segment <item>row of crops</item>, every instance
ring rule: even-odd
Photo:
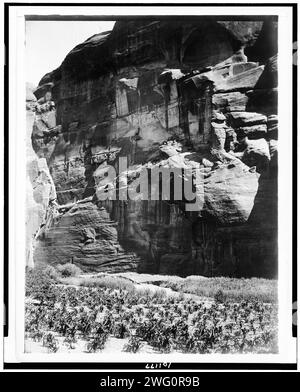
[[[78,287],[71,287],[53,284],[31,291],[26,299],[26,321],[25,330],[27,338],[39,343],[50,352],[59,352],[61,344],[65,345],[71,350],[75,348],[79,340],[85,342],[84,351],[93,353],[102,351],[111,337],[124,339],[123,351],[136,353],[145,345],[150,346],[154,352],[161,353],[179,352],[188,353],[274,353],[277,349],[277,306],[256,301],[235,303],[230,303],[217,301],[203,302],[177,296],[157,296],[146,293],[132,292],[108,288]]]

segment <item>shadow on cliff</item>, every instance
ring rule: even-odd
[[[261,276],[271,278],[276,278],[278,271],[278,209],[278,179],[277,181],[278,172],[276,158],[271,161],[267,170],[261,173],[259,180],[258,190],[254,202],[253,208],[248,220],[247,225],[249,229],[250,240],[254,240],[257,246],[253,248],[249,268],[254,276]]]

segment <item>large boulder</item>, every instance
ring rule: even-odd
[[[236,92],[220,93],[214,94],[212,100],[215,109],[216,109],[229,112],[236,111],[241,112],[246,111],[246,107],[248,99],[247,95],[238,91],[234,91]]]
[[[253,112],[232,112],[231,114],[230,112],[229,120],[231,125],[236,128],[239,127],[246,127],[255,125],[260,124],[265,124],[267,121],[267,117],[262,114]]]
[[[243,160],[249,167],[256,166],[257,170],[260,172],[267,169],[269,162],[271,158],[270,155],[269,146],[266,140],[263,138],[255,140],[249,140],[246,137],[245,139],[246,148],[243,155]]]
[[[259,174],[255,172],[250,171],[248,167],[238,160],[227,165],[223,165],[210,173],[209,177],[205,179],[204,194],[205,192],[205,206],[204,210],[212,217],[216,219],[219,223],[224,225],[246,222],[250,215],[253,208],[254,202],[258,189]]]

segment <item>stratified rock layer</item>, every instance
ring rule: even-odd
[[[276,38],[277,22],[269,18],[261,21],[218,21],[212,17],[195,21],[161,21],[117,22],[113,31],[95,35],[72,50],[58,69],[46,75],[35,92],[37,99],[34,123],[32,127],[32,145],[38,157],[46,160],[56,189],[57,205],[51,206],[46,225],[39,230],[34,253],[35,262],[64,263],[71,260],[85,271],[113,271],[134,270],[146,272],[184,275],[195,274],[243,276],[277,276],[277,110],[276,45],[269,40]],[[201,204],[200,211],[186,211],[186,201],[166,200],[100,200],[100,190],[106,185],[105,174],[109,164],[118,169],[118,157],[127,157],[129,183],[143,169],[166,167],[176,168],[195,167],[201,174],[204,187],[195,188]],[[263,44],[268,46],[268,58],[262,48]]]
[[[26,89],[26,124],[27,136],[26,155],[27,159],[26,166],[27,171],[26,186],[26,224],[27,228],[26,233],[26,243],[27,265],[32,267],[34,263],[33,258],[35,245],[35,241],[37,237],[41,227],[45,225],[46,219],[52,203],[56,200],[57,197],[54,184],[50,174],[46,159],[43,157],[39,158],[35,153],[32,147],[31,138],[33,128],[36,121],[36,109],[38,105],[36,101],[36,98],[32,92],[32,88],[28,85]]]

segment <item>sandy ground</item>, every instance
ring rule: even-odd
[[[70,349],[67,345],[64,344],[64,338],[55,333],[57,339],[59,343],[59,348],[57,353],[62,354],[89,354],[86,348],[87,342],[86,340],[78,339],[76,344],[74,345],[74,349]],[[103,350],[97,352],[97,354],[101,355],[118,353],[122,353],[124,346],[128,341],[128,338],[120,339],[114,337],[110,337],[107,341]],[[30,337],[25,340],[25,353],[49,353],[48,348],[43,346],[42,342],[35,342]],[[157,353],[152,347],[145,343],[144,343],[139,350],[139,353],[150,354]]]
[[[184,299],[192,299],[196,302],[204,302],[205,304],[209,304],[213,302],[213,299],[211,298],[198,296],[194,294],[184,293],[172,290],[171,288],[157,287],[159,286],[149,283],[140,283],[136,285],[137,290],[145,290],[158,291],[162,290],[163,291],[169,296],[177,297],[182,295]]]
[[[151,274],[132,272],[126,272],[110,274],[101,272],[99,273],[88,273],[80,275],[80,276],[84,277],[111,276],[121,277],[129,280],[135,283],[148,283],[168,281],[175,282],[182,281],[187,278],[184,278],[173,275],[172,276],[166,275],[155,274]],[[198,276],[197,274],[197,279],[209,279],[209,278],[202,276]],[[192,275],[188,277],[192,277],[195,275]]]

